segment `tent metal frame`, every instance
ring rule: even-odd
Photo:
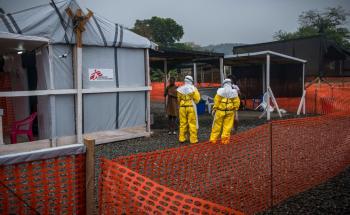
[[[303,64],[302,73],[302,80],[303,94],[301,98],[297,113],[298,114],[300,114],[300,110],[303,109],[303,114],[305,114],[305,93],[306,95],[305,86],[305,65],[307,62],[306,60],[290,56],[276,52],[267,50],[268,51],[263,51],[257,52],[247,53],[228,55],[225,56],[225,60],[238,60],[239,58],[246,57],[262,56],[266,56],[266,61],[265,59],[266,66],[263,65],[262,70],[263,76],[263,89],[264,93],[267,93],[267,105],[264,111],[260,117],[260,118],[266,114],[267,120],[271,120],[270,107],[271,107],[270,100],[271,99],[277,110],[280,117],[282,117],[282,115],[277,103],[276,99],[270,86],[270,72],[271,56],[276,56],[282,58],[287,59],[291,61],[295,61]]]

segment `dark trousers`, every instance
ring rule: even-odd
[[[176,124],[176,116],[174,116],[168,115],[168,123],[169,131],[173,132],[174,130],[175,132]]]

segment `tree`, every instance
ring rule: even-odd
[[[183,27],[180,25],[174,20],[170,18],[163,18],[155,16],[150,19],[138,20],[137,19],[132,30],[136,33],[146,37],[162,46],[164,46],[168,47],[172,45],[176,42],[180,40],[184,34]]]
[[[336,7],[332,8],[327,8],[322,12],[315,10],[310,10],[302,13],[299,17],[299,29],[295,32],[288,32],[280,30],[274,34],[274,39],[279,40],[293,39],[305,37],[310,36],[322,35],[329,39],[333,40],[337,43],[345,48],[350,48],[350,33],[349,29],[345,27],[349,14],[341,7]]]
[[[196,50],[200,51],[201,50],[201,46],[196,44],[193,42],[186,42],[182,43],[175,43],[170,46],[172,48],[174,48],[186,50]]]

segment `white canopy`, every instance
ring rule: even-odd
[[[24,4],[22,0],[11,0],[1,5],[0,12],[0,33],[8,33],[46,38],[53,44],[61,43],[68,44],[75,44],[75,37],[73,31],[73,22],[69,17],[65,10],[69,7],[74,12],[81,6],[74,0],[51,1],[47,0],[35,1],[30,8],[19,7]],[[84,33],[83,34],[83,44],[86,45],[136,48],[154,48],[157,46],[149,40],[132,32],[121,25],[113,23],[108,20],[101,17],[94,13],[93,15],[86,24]],[[82,9],[84,13],[87,14],[87,10]]]

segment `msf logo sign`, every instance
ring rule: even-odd
[[[94,81],[95,79],[96,81],[99,77],[103,77],[103,76],[102,72],[96,69],[94,71],[90,76],[90,80]]]
[[[114,80],[114,76],[113,69],[89,69],[89,80],[92,81],[112,81]]]

